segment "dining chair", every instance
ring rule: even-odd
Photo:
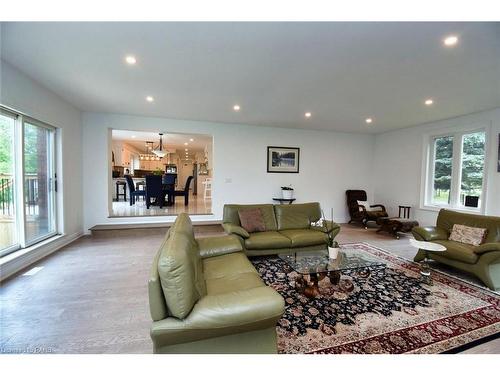
[[[186,183],[184,189],[185,190],[175,190],[173,191],[173,195],[174,201],[176,196],[184,196],[184,202],[185,206],[187,206],[189,202],[189,190],[190,184],[193,178],[193,176],[189,176],[186,181]]]
[[[163,208],[164,202],[164,194],[162,186],[162,175],[146,175],[146,187],[145,191],[146,195],[146,206],[149,210],[151,203],[151,199],[154,198],[156,203],[158,204],[160,208]]]
[[[130,206],[134,205],[136,197],[142,196],[145,197],[147,193],[143,190],[136,190],[134,184],[132,177],[128,175],[123,176],[125,177],[129,189],[130,201]]]

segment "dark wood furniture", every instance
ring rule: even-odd
[[[162,180],[162,175],[146,175],[146,191],[145,189],[146,197],[146,206],[148,210],[152,204],[151,199],[154,198],[157,205],[161,208],[163,208],[164,202],[164,198],[165,194],[163,189]]]
[[[176,196],[183,196],[184,198],[184,205],[187,206],[189,202],[189,189],[193,176],[189,176],[186,181],[185,185],[184,190],[177,190],[169,191],[168,193],[170,198],[171,193],[174,201]]]
[[[356,222],[362,223],[366,230],[367,228],[367,222],[372,221],[376,222],[378,218],[383,217],[388,217],[386,210],[384,205],[378,204],[372,205],[368,208],[358,204],[358,201],[367,201],[367,196],[366,191],[362,190],[347,190],[346,192],[347,204],[351,219],[350,219],[349,223]],[[379,210],[370,210],[373,208],[379,208]]]
[[[378,233],[383,231],[389,233],[393,235],[396,239],[400,239],[399,233],[406,233],[411,232],[413,228],[419,226],[418,221],[397,217],[399,218],[389,218],[381,217],[377,219],[377,224],[381,225],[377,232]]]
[[[136,197],[142,196],[145,197],[146,195],[146,191],[144,190],[136,190],[134,184],[132,177],[129,175],[125,175],[125,179],[129,189],[130,197],[130,205],[131,207],[135,203]]]
[[[410,212],[411,206],[409,206],[399,205],[399,208],[398,217],[408,219],[410,218]],[[401,212],[403,211],[403,216],[401,216]]]
[[[286,203],[291,204],[297,199],[293,198],[289,199],[281,198],[271,198],[275,201],[279,202],[280,204],[284,204]]]
[[[127,189],[127,185],[125,181],[116,181],[116,201],[118,201],[120,200],[120,196],[123,196],[125,202],[126,200],[127,202],[127,195],[126,191]],[[120,187],[122,187],[122,193],[120,193]]]

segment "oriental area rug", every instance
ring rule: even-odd
[[[438,353],[455,352],[481,342],[500,336],[500,295],[439,271],[432,271],[433,286],[419,282],[420,265],[365,243],[343,244],[342,249],[347,252],[351,249],[364,251],[384,262],[387,267],[376,267],[369,273],[352,270],[342,271],[340,282],[333,286],[327,277],[319,281],[320,294],[310,299],[295,289],[295,278],[297,274],[286,262],[278,257],[262,257],[252,258],[252,262],[265,282],[285,298],[285,312],[277,327],[279,353],[345,354],[392,353]]]

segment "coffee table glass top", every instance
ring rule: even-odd
[[[351,248],[345,250],[341,249],[338,254],[336,259],[329,259],[327,250],[302,252],[295,252],[284,254],[280,254],[279,257],[284,260],[297,272],[301,274],[307,274],[332,271],[337,271],[378,266],[384,266],[385,262],[381,259],[373,256],[363,251]]]

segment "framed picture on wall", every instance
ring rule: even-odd
[[[300,148],[289,147],[267,146],[267,173],[299,173],[299,168]]]

